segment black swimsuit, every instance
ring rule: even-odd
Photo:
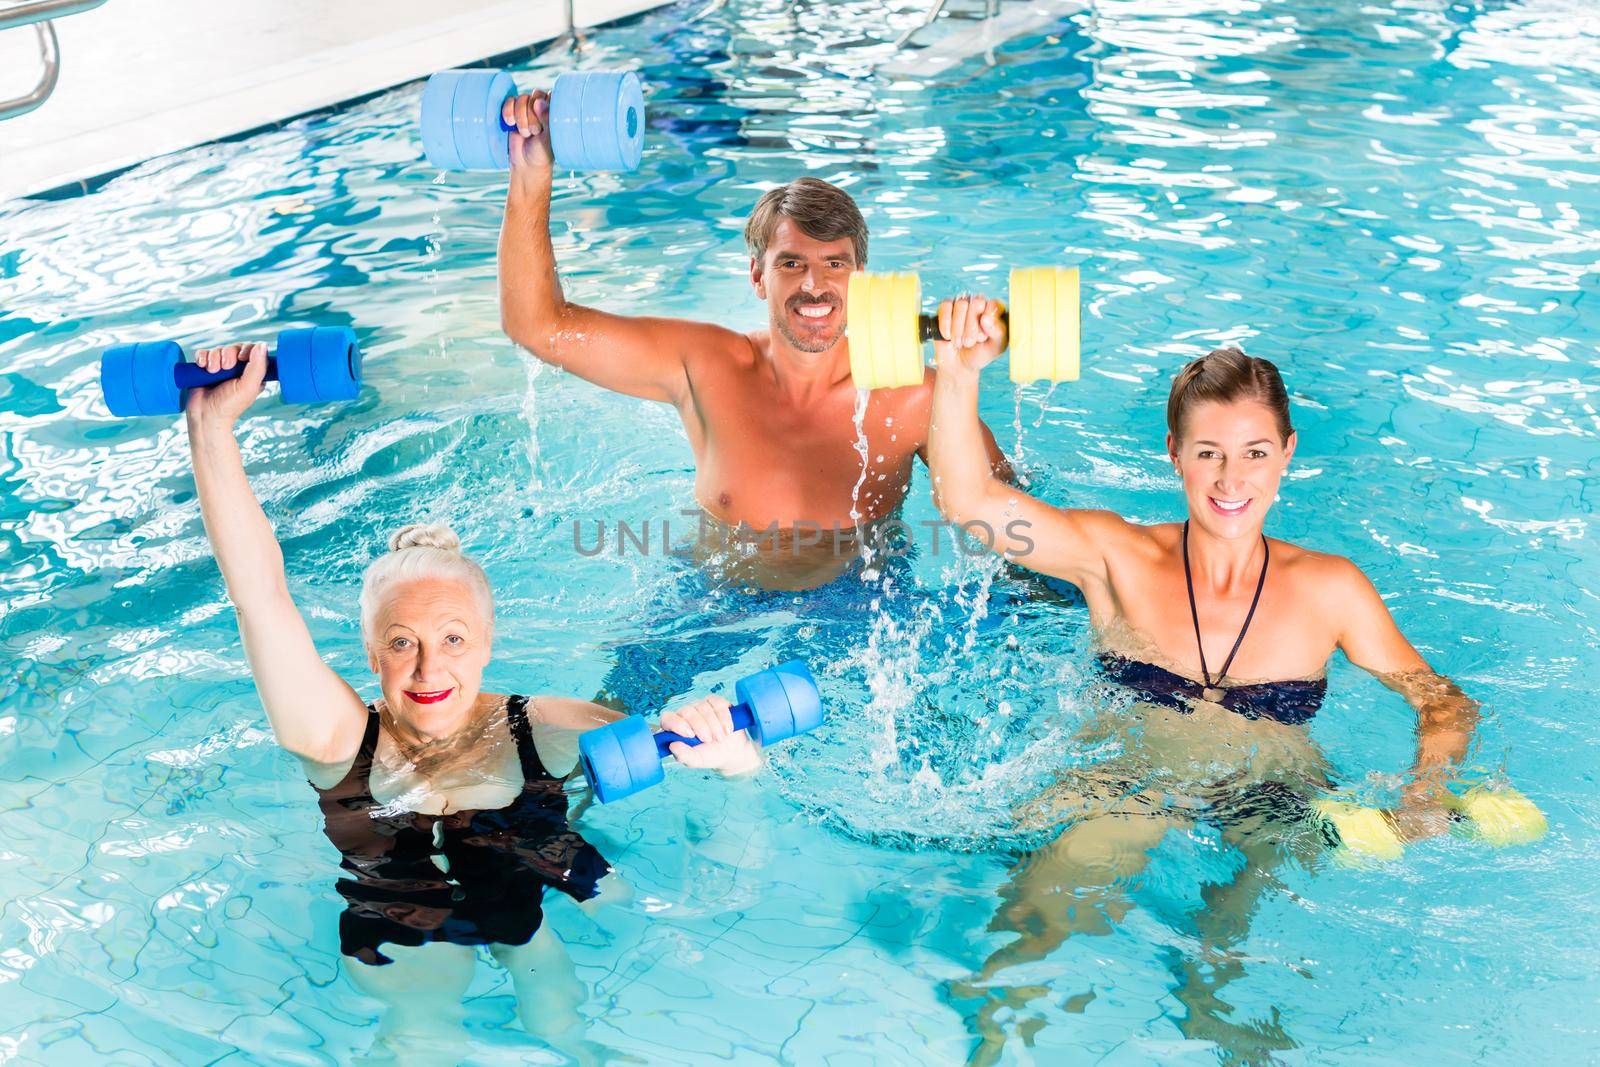
[[[340,919],[341,952],[371,965],[393,962],[379,950],[384,942],[413,947],[436,941],[467,945],[528,943],[541,924],[543,890],[552,886],[580,901],[592,898],[610,865],[567,824],[567,799],[560,779],[549,773],[536,753],[526,713],[527,698],[514,696],[507,703],[507,719],[517,747],[524,787],[511,805],[494,810],[462,810],[444,816],[398,811],[376,802],[370,792],[370,774],[379,732],[379,715],[372,709],[360,750],[345,777],[330,789],[317,788],[327,836],[342,855],[341,868],[350,875],[334,884],[347,905]]]

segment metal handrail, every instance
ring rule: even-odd
[[[918,32],[927,26],[932,24],[943,11],[949,0],[934,0],[918,23],[905,30],[894,42],[896,48],[903,49]],[[686,20],[686,24],[693,24],[726,7],[730,0],[710,0],[706,6]],[[998,13],[1000,0],[985,0],[985,19],[994,18]]]
[[[106,0],[28,0],[23,3],[0,9],[0,30],[12,28],[79,13],[99,7]]]
[[[58,46],[53,27],[49,21],[34,26],[39,41],[40,55],[44,68],[41,78],[32,90],[24,95],[0,101],[0,121],[25,114],[38,108],[52,93],[57,83],[59,72]]]
[[[59,77],[59,47],[51,19],[79,13],[101,6],[106,0],[31,0],[19,5],[0,9],[0,31],[32,24],[38,37],[43,73],[34,88],[22,96],[0,101],[0,121],[28,113],[42,105],[54,91]]]
[[[936,0],[925,13],[920,22],[904,31],[894,42],[896,48],[904,48],[918,32],[935,21],[946,5],[947,0]],[[985,19],[991,19],[997,15],[999,8],[999,0],[986,0]]]

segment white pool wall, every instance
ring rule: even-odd
[[[0,201],[66,189],[160,155],[252,129],[426,76],[430,73],[554,39],[568,32],[568,0],[109,0],[100,8],[54,21],[62,66],[56,91],[38,110],[0,123]],[[30,27],[0,31],[0,99],[29,92],[41,72],[36,36]],[[572,22],[581,29],[661,6],[661,0],[570,0]]]

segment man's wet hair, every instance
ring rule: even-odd
[[[866,263],[868,240],[867,225],[853,198],[844,190],[824,180],[812,177],[802,177],[767,192],[759,199],[747,221],[744,234],[751,256],[759,262],[763,259],[775,230],[782,218],[789,218],[810,238],[820,241],[832,241],[848,238],[852,241],[857,268]]]

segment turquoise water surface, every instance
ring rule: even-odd
[[[1060,768],[1090,758],[1070,738],[1100,698],[1082,603],[1064,590],[924,538],[911,558],[803,595],[722,588],[659,547],[659,526],[692,502],[692,457],[675,414],[527,363],[499,331],[494,255],[505,181],[495,175],[440,175],[420,161],[413,126],[420,86],[144,164],[80,200],[0,204],[0,811],[0,1062],[37,1063],[351,1062],[372,1050],[374,1011],[339,969],[335,854],[296,762],[272,743],[198,516],[181,419],[110,419],[98,398],[97,353],[118,340],[264,338],[292,324],[353,325],[367,349],[367,386],[354,404],[299,409],[266,399],[240,427],[247,468],[283,543],[293,590],[324,655],[371,697],[354,607],[360,572],[397,524],[448,521],[488,568],[500,601],[491,689],[587,695],[620,678],[665,701],[707,691],[798,650],[812,659],[834,718],[818,733],[783,746],[754,784],[672,773],[660,789],[586,815],[582,826],[628,887],[586,908],[553,900],[546,915],[574,962],[594,1058],[625,1062],[962,1063],[990,1011],[1006,1063],[1570,1063],[1600,1060],[1595,678],[1600,674],[1600,304],[1600,18],[1588,0],[1062,3],[1039,26],[938,71],[897,65],[893,40],[923,5],[738,0],[698,23],[681,4],[537,54],[518,77],[531,88],[569,67],[639,69],[652,113],[642,169],[559,181],[555,238],[569,297],[615,310],[761,325],[739,230],[760,190],[806,172],[846,185],[867,213],[873,268],[922,270],[925,293],[1003,288],[1010,263],[1082,266],[1083,380],[1015,391],[994,371],[983,413],[1044,498],[1170,522],[1183,505],[1162,450],[1166,386],[1183,361],[1230,341],[1279,363],[1291,389],[1301,446],[1268,531],[1359,562],[1423,655],[1485,704],[1471,763],[1515,783],[1549,815],[1543,842],[1504,850],[1444,837],[1374,870],[1314,859],[1280,866],[1243,927],[1219,937],[1205,902],[1244,865],[1211,828],[1167,836],[1115,923],[1005,977],[1038,993],[997,1013],[962,983],[1016,934],[1000,905],[1021,841],[1007,814]],[[1411,762],[1414,716],[1400,698],[1338,659],[1312,733],[1342,781],[1381,803]],[[510,982],[485,962],[466,1005],[467,1062],[559,1061],[519,1028]],[[656,525],[656,552],[575,552],[573,521]],[[975,32],[971,4],[917,39]],[[904,517],[934,518],[920,469]],[[650,671],[669,661],[679,684],[651,691]]]

